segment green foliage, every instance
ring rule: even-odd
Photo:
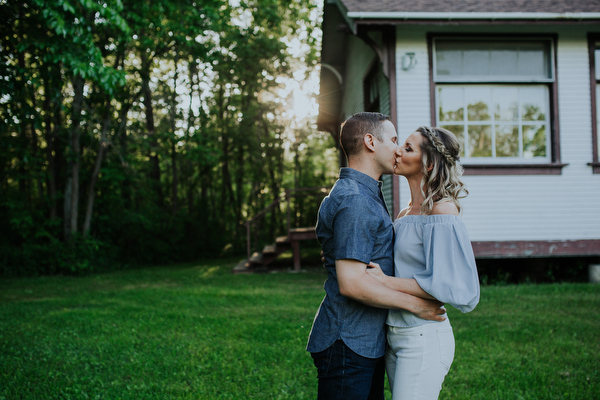
[[[110,246],[94,238],[78,235],[73,238],[72,242],[68,243],[56,239],[60,230],[60,221],[55,219],[48,219],[38,210],[31,212],[26,209],[20,203],[8,202],[0,206],[0,219],[4,228],[0,240],[0,274],[9,275],[54,274],[66,274],[73,275],[84,274],[103,269],[110,269],[116,260],[111,255]]]
[[[125,77],[123,73],[105,65],[100,44],[97,39],[97,35],[103,35],[103,30],[117,28],[123,36],[131,33],[126,21],[119,14],[124,10],[120,0],[101,2],[86,0],[73,2],[66,0],[55,1],[41,0],[33,0],[29,6],[33,9],[32,14],[41,11],[41,22],[49,31],[39,31],[40,36],[45,37],[44,48],[35,43],[21,42],[20,50],[24,50],[30,46],[35,46],[46,51],[43,61],[55,64],[61,64],[66,67],[67,73],[87,79],[98,84],[109,93],[124,83]]]
[[[127,264],[179,262],[227,252],[243,253],[245,241],[243,223],[280,195],[288,185],[313,184],[320,187],[331,183],[328,171],[312,177],[309,169],[337,169],[337,165],[313,167],[323,152],[310,149],[312,143],[323,149],[311,126],[303,139],[310,147],[290,149],[291,123],[278,93],[295,68],[313,68],[316,64],[318,46],[314,16],[316,3],[281,0],[242,1],[235,7],[225,0],[191,1],[169,0],[126,2],[119,0],[7,0],[0,3],[0,181],[0,216],[8,231],[0,236],[0,272],[7,274],[52,273],[77,273],[114,268]],[[287,45],[294,37],[309,47],[304,56],[294,60]],[[270,232],[283,223],[281,211],[266,223]],[[304,168],[303,179],[291,179],[295,168]]]

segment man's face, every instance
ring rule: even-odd
[[[382,134],[383,140],[379,141],[377,139],[376,158],[382,174],[393,174],[399,158],[399,151],[397,134],[393,124],[389,121],[384,121],[382,125]]]

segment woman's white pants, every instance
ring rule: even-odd
[[[434,322],[407,328],[388,326],[387,336],[388,348],[385,359],[387,373],[394,400],[433,400],[438,398],[441,386],[454,358],[455,344],[452,328],[447,318],[444,322]]]

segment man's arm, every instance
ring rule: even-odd
[[[436,300],[427,300],[389,288],[367,273],[366,264],[356,260],[347,259],[337,260],[335,264],[340,292],[342,295],[373,307],[389,309],[404,309],[417,315],[418,317],[429,320],[442,321],[446,318],[441,316],[446,313],[442,307],[444,305]]]
[[[372,262],[368,265],[367,274],[375,278],[379,282],[387,287],[415,296],[425,299],[438,300],[423,290],[415,279],[401,278],[385,275],[378,264]]]

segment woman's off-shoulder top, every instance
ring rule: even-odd
[[[449,304],[463,312],[471,312],[478,303],[480,295],[479,280],[471,243],[465,226],[461,218],[455,215],[441,214],[443,215],[408,215],[394,221],[395,239],[394,252],[395,276],[401,278],[414,278],[423,290],[445,304]],[[387,320],[387,325],[399,327],[409,327],[431,322],[420,318],[406,310],[390,310]]]

